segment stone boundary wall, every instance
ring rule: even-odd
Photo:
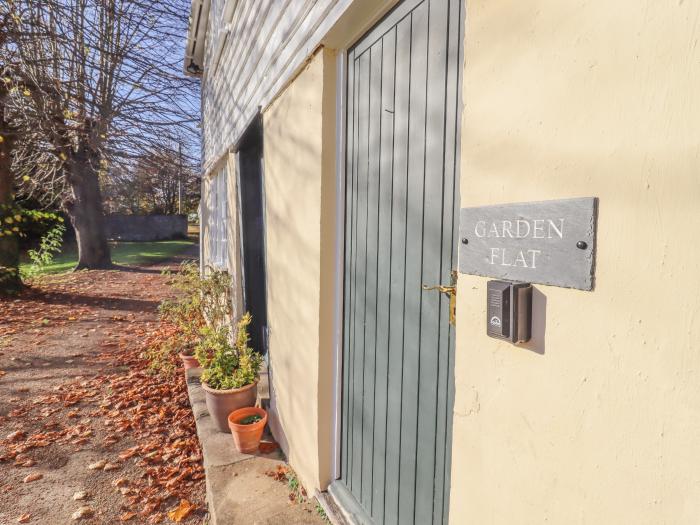
[[[125,215],[113,214],[105,217],[105,221],[108,238],[112,240],[131,241],[152,241],[183,238],[187,238],[187,215]]]

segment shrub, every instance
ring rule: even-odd
[[[209,387],[218,390],[224,390],[238,388],[251,384],[257,379],[262,363],[262,357],[248,345],[249,339],[248,328],[252,319],[250,314],[246,312],[236,324],[236,338],[234,344],[230,343],[230,331],[228,326],[206,327],[202,330],[203,338],[196,347],[195,355],[204,369],[201,378]]]
[[[39,246],[37,250],[32,249],[28,250],[27,255],[32,262],[28,269],[22,272],[24,279],[30,278],[40,273],[42,269],[49,265],[54,261],[55,255],[61,252],[63,241],[63,236],[67,228],[60,222],[55,225],[41,238]]]
[[[205,329],[223,325],[231,315],[231,304],[229,294],[231,282],[229,275],[225,272],[212,270],[202,278],[197,262],[189,261],[181,264],[176,273],[164,272],[171,277],[170,283],[177,293],[175,298],[162,301],[159,310],[162,323],[172,328],[162,330],[165,335],[147,349],[146,356],[150,362],[150,368],[167,376],[172,374],[178,365],[177,354],[193,355],[197,344],[201,341]]]

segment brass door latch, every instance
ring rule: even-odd
[[[449,296],[450,304],[450,308],[449,323],[454,326],[456,322],[456,314],[457,272],[456,270],[451,270],[451,285],[437,285],[431,286],[423,284],[422,289],[426,291],[431,291],[436,290]]]

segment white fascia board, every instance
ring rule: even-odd
[[[210,5],[210,0],[192,0],[189,21],[188,33],[187,38],[183,68],[185,75],[197,77],[200,76],[204,69],[204,55]],[[199,67],[199,73],[192,73],[186,69],[192,62]]]

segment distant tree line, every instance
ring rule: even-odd
[[[146,154],[129,167],[115,166],[105,178],[102,184],[104,197],[105,213],[136,214],[187,214],[196,212],[199,204],[201,178],[197,169],[174,149],[163,149]]]

